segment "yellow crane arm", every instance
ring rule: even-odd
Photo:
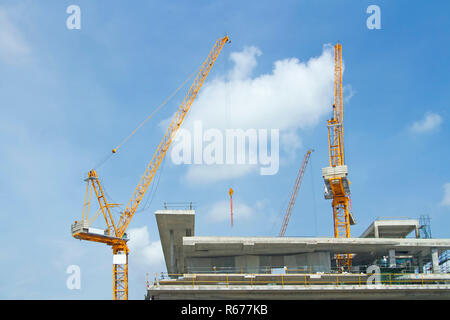
[[[185,118],[204,81],[209,73],[214,63],[222,49],[225,43],[229,42],[228,36],[218,39],[206,60],[204,62],[197,76],[189,90],[186,96],[175,115],[171,123],[158,147],[144,173],[129,202],[123,212],[117,225],[117,232],[116,237],[121,238],[125,232],[131,220],[146,192],[158,169],[177,132]]]
[[[107,230],[108,236],[111,231],[115,232],[112,234],[117,234],[117,228],[114,222],[113,217],[110,210],[111,205],[107,201],[102,187],[101,186],[99,179],[95,170],[91,170],[88,175],[87,181],[88,183],[86,191],[85,202],[84,208],[89,208],[89,204],[90,200],[88,202],[87,199],[88,190],[89,188],[91,193],[93,189],[94,190],[102,213],[105,219],[107,226]],[[82,220],[84,222],[84,210]],[[86,216],[86,222],[88,217]]]
[[[292,190],[289,203],[286,211],[281,229],[279,233],[279,237],[283,237],[285,234],[288,223],[293,209],[304,174],[308,162],[310,157],[311,153],[314,150],[308,150],[304,157],[304,158],[303,162],[296,179],[293,190]]]

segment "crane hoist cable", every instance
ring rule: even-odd
[[[310,169],[311,183],[312,197],[313,207],[314,221],[315,235],[317,238],[318,230],[317,212],[316,203],[315,187],[314,182],[314,174],[313,162],[311,158],[309,161]]]
[[[164,170],[166,159],[167,158],[164,158],[161,165],[161,170],[160,168],[158,176],[156,179],[156,185],[153,180],[152,183],[152,184],[148,193],[146,202],[145,203],[142,209],[136,211],[136,213],[141,212],[148,210],[153,201],[154,198],[153,195],[157,191],[162,174]]]
[[[230,96],[229,91],[230,83],[228,80],[225,85],[225,119],[226,127],[230,128],[231,130],[231,115],[230,100]],[[233,185],[233,177],[230,173],[230,187],[228,192],[230,199],[230,217],[231,227],[233,227],[233,197],[234,191],[232,187]],[[228,60],[226,60],[225,63],[226,64],[225,69],[228,70]]]
[[[146,119],[121,142],[116,148],[112,149],[112,153],[116,153],[118,149],[130,139],[147,121],[157,112],[170,101],[187,82],[196,74],[198,74],[199,71],[201,67],[201,65],[197,70],[192,73],[178,88],[164,101],[149,115]]]
[[[107,154],[97,165],[95,165],[93,169],[97,169],[101,166],[113,156],[118,150],[121,147],[140,129],[144,126],[145,123],[149,120],[169,102],[186,84],[192,77],[198,73],[202,66],[200,66],[187,78],[184,81],[178,88],[169,95],[169,97],[164,100],[156,109],[152,111],[150,115],[142,122],[124,139],[114,148],[112,149],[111,153]]]

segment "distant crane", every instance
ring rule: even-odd
[[[234,191],[231,187],[229,190],[230,201],[231,217],[231,227],[233,227],[233,199],[232,197],[234,193]]]
[[[350,238],[350,226],[356,223],[352,213],[349,209],[349,203],[351,206],[350,193],[350,183],[347,177],[348,173],[348,169],[344,161],[343,111],[342,72],[342,45],[337,43],[334,47],[334,94],[333,115],[332,119],[328,120],[329,154],[329,167],[322,168],[322,175],[324,179],[325,187],[325,191],[324,195],[325,199],[332,199],[332,203],[334,224],[334,238]],[[336,266],[342,269],[350,269],[352,262],[352,257],[350,253],[335,254]]]
[[[431,229],[431,219],[429,215],[422,215],[419,217],[419,221],[420,225],[419,230],[420,238],[425,238],[427,239],[432,238]]]
[[[279,237],[284,237],[286,230],[287,226],[289,222],[292,211],[293,210],[298,193],[309,159],[312,151],[315,151],[310,149],[311,150],[308,150],[304,157],[303,162],[296,179],[293,190],[291,191],[290,200],[287,208],[286,211],[281,229],[279,233]]]
[[[114,220],[110,209],[118,204],[112,204],[107,202],[104,191],[100,184],[97,174],[95,170],[91,170],[88,175],[82,219],[72,224],[71,229],[73,237],[77,239],[104,243],[111,246],[113,250],[113,272],[114,276],[113,295],[114,300],[128,300],[128,256],[129,250],[127,246],[128,239],[126,232],[128,226],[155,175],[178,130],[182,124],[188,112],[202,85],[224,45],[229,42],[228,35],[217,40],[212,50],[199,71],[185,98],[181,104],[163,138],[156,150],[139,183],[125,209],[121,214],[118,222]],[[93,189],[100,208],[94,215],[94,217],[89,217],[89,211]],[[107,225],[105,229],[96,229],[89,227],[101,213],[103,216]],[[117,148],[111,152],[116,153]]]

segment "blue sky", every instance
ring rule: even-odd
[[[124,1],[21,1],[3,0],[0,4],[0,88],[1,106],[0,129],[0,197],[2,201],[0,299],[111,299],[112,277],[111,250],[101,244],[81,242],[72,238],[69,224],[81,217],[86,174],[196,69],[208,54],[216,38],[228,34],[233,42],[222,51],[203,89],[214,89],[213,83],[233,84],[227,75],[237,68],[231,53],[245,53],[245,48],[257,48],[261,54],[247,56],[257,61],[245,79],[250,82],[273,75],[275,62],[297,57],[296,66],[326,55],[326,45],[343,44],[345,98],[344,115],[346,162],[349,167],[354,215],[358,223],[350,229],[353,236],[359,236],[376,217],[406,216],[417,219],[421,214],[430,214],[433,237],[447,239],[450,220],[450,178],[448,141],[450,137],[448,121],[450,96],[448,32],[450,25],[447,15],[450,5],[443,1],[413,3],[406,1],[287,1],[281,5],[271,1],[170,1],[141,1],[131,4]],[[145,293],[145,273],[165,271],[160,255],[154,211],[162,207],[163,202],[195,201],[197,210],[196,235],[277,235],[283,217],[282,208],[287,199],[307,148],[314,149],[286,236],[333,236],[331,203],[323,199],[323,184],[320,168],[328,165],[327,105],[318,100],[316,117],[309,125],[304,124],[310,115],[284,128],[295,145],[283,144],[289,151],[280,152],[280,168],[276,175],[264,177],[251,170],[222,180],[196,182],[189,179],[187,165],[176,166],[167,158],[156,189],[146,210],[138,212],[130,225],[140,240],[130,258],[130,298],[141,299]],[[98,170],[108,194],[121,204],[127,202],[162,136],[165,122],[175,112],[187,88],[172,100],[111,159]],[[274,126],[289,118],[281,105],[268,101],[258,116],[229,117],[224,125],[255,126],[273,116]],[[230,186],[235,190],[234,198],[242,213],[236,212],[234,228],[230,228],[228,220],[212,219],[211,215],[227,200]],[[381,31],[366,28],[367,6],[377,4],[381,10]],[[74,3],[81,8],[81,30],[68,30],[66,8]],[[79,265],[82,273],[81,290],[67,290],[68,265]],[[217,113],[227,114],[224,105],[199,94],[198,110],[217,107]],[[313,81],[298,86],[299,98]],[[240,106],[236,112],[245,112],[245,106]]]

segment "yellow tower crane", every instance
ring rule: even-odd
[[[286,211],[281,229],[279,233],[279,237],[284,237],[290,218],[292,211],[293,210],[298,193],[308,162],[312,151],[315,151],[313,150],[308,150],[304,157],[303,162],[296,179],[293,190],[292,191],[290,196],[290,200],[287,208]]]
[[[332,199],[332,203],[334,224],[334,238],[350,238],[350,225],[356,224],[353,215],[349,208],[350,196],[350,183],[347,177],[348,173],[348,169],[344,161],[343,109],[342,74],[342,48],[341,44],[336,44],[334,48],[334,93],[333,116],[328,122],[329,150],[329,167],[322,168],[322,174],[325,184],[325,199]],[[352,257],[350,253],[335,254],[336,266],[341,269],[350,269],[352,262]]]
[[[128,239],[126,232],[128,226],[155,175],[178,130],[182,124],[195,98],[225,43],[229,42],[228,35],[217,40],[212,50],[202,66],[187,94],[174,117],[162,140],[156,150],[139,183],[125,209],[121,214],[119,221],[114,221],[110,210],[118,204],[108,203],[95,170],[91,170],[88,175],[84,206],[81,221],[76,221],[71,227],[73,237],[77,239],[104,243],[112,247],[113,251],[113,300],[128,300],[128,256],[129,250],[127,246]],[[90,226],[101,213],[106,221],[106,229],[95,229]],[[100,208],[91,218],[89,212],[93,189]],[[117,147],[113,152],[117,152]]]

